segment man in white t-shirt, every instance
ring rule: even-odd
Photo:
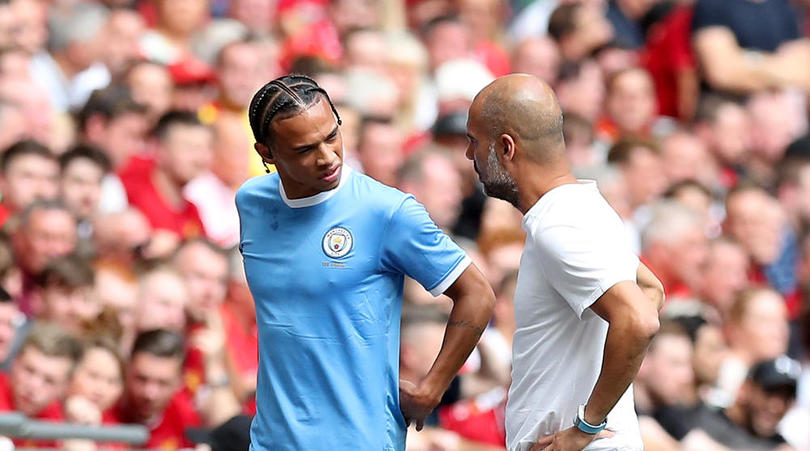
[[[553,91],[536,77],[515,73],[495,80],[477,95],[469,111],[467,157],[472,160],[488,195],[510,202],[524,214],[523,228],[528,233],[515,294],[516,329],[513,347],[513,377],[506,414],[507,447],[510,451],[547,450],[642,450],[642,446],[630,384],[638,370],[650,340],[659,328],[658,311],[663,301],[663,287],[632,251],[620,218],[600,194],[594,182],[578,181],[571,173],[566,157],[562,129],[562,113]]]

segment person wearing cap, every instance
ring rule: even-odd
[[[735,403],[726,409],[716,411],[707,407],[700,410],[693,416],[694,429],[702,429],[716,442],[731,449],[762,450],[771,450],[786,444],[786,440],[778,431],[778,426],[782,419],[792,406],[795,400],[798,381],[801,371],[801,365],[796,361],[786,356],[781,356],[775,359],[763,361],[755,365],[750,371],[748,377],[740,389]]]

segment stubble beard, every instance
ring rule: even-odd
[[[517,208],[519,195],[515,180],[511,176],[499,163],[497,159],[494,143],[489,145],[487,161],[487,171],[486,178],[482,177],[481,181],[484,187],[484,191],[488,196],[504,200],[508,202]]]

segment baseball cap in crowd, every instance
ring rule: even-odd
[[[213,83],[216,79],[216,75],[212,67],[202,61],[195,59],[186,59],[170,65],[169,64],[168,69],[175,84],[182,85]]]
[[[775,359],[761,362],[751,368],[750,377],[753,382],[765,390],[771,390],[781,388],[788,388],[795,392],[801,372],[801,365],[797,361],[785,356],[781,356]]]
[[[435,137],[448,136],[454,136],[458,135],[462,136],[466,136],[466,131],[467,113],[462,111],[454,111],[446,114],[438,118],[433,127],[432,132]]]
[[[186,429],[187,438],[196,444],[208,444],[212,451],[248,451],[250,446],[250,429],[252,417],[245,415],[239,415],[232,418],[221,425],[213,429]]]

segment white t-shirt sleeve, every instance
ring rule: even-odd
[[[616,228],[596,218],[591,218],[589,222],[575,220],[569,224],[559,223],[542,228],[534,239],[538,240],[537,244],[541,254],[540,264],[550,284],[565,300],[578,317],[610,288],[621,281],[635,281],[639,262],[638,258],[631,250],[624,236],[616,236]]]

